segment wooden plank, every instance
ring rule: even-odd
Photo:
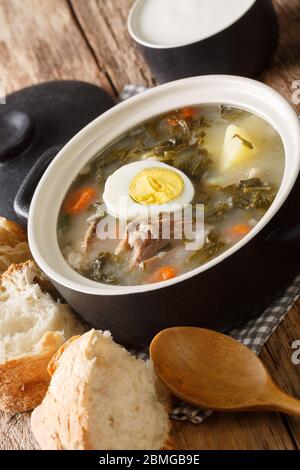
[[[100,85],[110,93],[114,93],[104,72],[99,69],[94,57],[74,20],[72,12],[66,0],[0,0],[0,78],[4,81],[7,93],[11,92],[25,86],[48,80],[63,79],[74,79],[88,81]]]
[[[274,57],[266,71],[262,74],[261,79],[266,83],[274,88],[282,94],[287,99],[292,103],[292,96],[295,91],[292,87],[294,80],[300,80],[300,48],[299,33],[300,15],[299,0],[275,0],[273,2],[277,11],[280,27],[280,37],[279,46]],[[293,103],[300,114],[300,93],[298,93],[299,104]],[[300,89],[300,81],[299,83],[299,91]]]
[[[175,448],[182,449],[205,450],[291,450],[296,449],[291,439],[280,416],[275,413],[215,413],[200,425],[194,425],[190,423],[173,423],[173,437]]]
[[[198,426],[187,423],[174,423],[173,437],[175,444],[178,448],[216,450],[226,450],[237,449],[241,450],[294,449],[300,449],[300,422],[299,418],[285,416],[274,413],[254,413],[236,414],[215,413],[202,424]],[[260,356],[277,384],[288,393],[300,399],[300,365],[294,365],[291,359],[293,351],[292,346],[293,342],[300,339],[300,299],[290,311],[288,315],[272,336],[264,348]]]
[[[75,21],[68,3],[63,0],[0,0],[0,78],[4,81],[7,94],[20,88],[47,80],[64,79],[74,79],[88,81],[99,85],[113,95],[113,90],[105,73],[100,70],[91,51]],[[0,449],[34,449],[37,445],[30,431],[30,413],[13,415],[0,412]]]
[[[126,17],[131,0],[70,0],[69,4],[63,0],[0,0],[0,78],[5,80],[8,92],[24,86],[44,80],[64,78],[69,79],[76,78],[100,84],[110,91],[115,90],[120,91],[125,83],[138,83],[151,86],[154,82],[148,68],[126,32]],[[293,449],[300,443],[299,420],[288,418],[283,421],[278,414],[216,414],[199,426],[186,423],[174,423],[174,441],[179,449]],[[269,69],[262,75],[262,79],[280,91],[291,101],[292,81],[300,78],[298,29],[300,13],[297,0],[276,0],[276,5],[280,14],[282,33],[279,50]],[[299,366],[293,366],[290,361],[292,341],[300,338],[299,316],[300,302],[273,336],[261,355],[279,385],[299,397]],[[29,428],[29,413],[14,416],[0,413],[0,449],[30,449],[37,447]]]
[[[120,91],[126,83],[141,83],[147,86],[154,82],[142,57],[135,47],[133,48],[126,29],[126,17],[133,0],[120,0],[117,5],[111,0],[91,0],[87,3],[83,0],[70,0],[75,14],[82,29],[94,52],[101,67],[105,65],[115,88]],[[299,43],[299,15],[298,0],[275,0],[275,4],[279,17],[281,33],[279,47],[267,70],[259,78],[281,92],[292,104],[292,82],[300,78]],[[232,431],[229,438],[222,438],[218,443],[218,448],[239,448],[241,432],[244,437],[244,443],[262,448],[258,445],[256,429],[260,429],[262,422],[271,420],[273,427],[274,423],[274,416],[249,415],[241,417],[240,421],[231,415],[221,415]],[[213,443],[214,422],[219,422],[219,418],[214,417],[209,420],[212,424],[205,424],[199,427],[186,425],[176,424],[175,428],[182,437],[181,444],[197,443],[198,448],[206,448],[202,431],[205,427],[205,436],[208,442]],[[290,432],[295,440],[299,432],[297,425],[297,420],[288,419],[283,421],[277,415],[276,422],[277,429],[284,437],[282,442],[278,444],[272,436],[272,432],[269,433],[269,442],[270,448],[284,448],[285,440],[293,446],[288,436]],[[280,349],[280,339],[271,339],[271,348],[274,343],[274,350],[271,354],[266,351],[265,355],[269,361],[276,361],[277,349]],[[280,330],[284,334],[284,326]],[[284,324],[290,324],[288,319]],[[283,388],[288,384],[282,383]],[[300,112],[300,104],[297,108]],[[230,425],[233,420],[234,426]],[[291,431],[288,426],[292,427]]]
[[[293,351],[292,346],[295,340],[300,340],[300,299],[290,311],[288,316],[272,336],[261,354],[261,358],[269,369],[274,380],[281,388],[294,397],[300,399],[300,365],[293,364],[292,357]],[[292,417],[286,416],[284,420],[298,449],[300,449],[300,419]]]
[[[285,417],[283,421],[279,414],[271,413],[244,413],[234,414],[216,413],[199,426],[188,423],[173,422],[173,439],[175,447],[179,449],[223,449],[227,450],[234,449],[247,450],[258,449],[289,449],[300,448],[300,422],[298,418]],[[282,324],[273,335],[262,352],[261,357],[273,376],[276,383],[289,393],[300,398],[300,367],[293,364],[291,360],[292,351],[291,346],[296,339],[300,339],[300,301],[298,301]],[[29,413],[16,416],[0,413],[0,449],[30,449],[37,447],[29,428]]]
[[[289,450],[295,449],[293,442],[290,438],[280,417],[276,414],[267,413],[251,414],[241,413],[235,414],[216,413],[200,425],[195,425],[188,423],[173,422],[173,426],[172,441],[176,449],[201,450],[229,450],[233,449],[246,450],[268,450],[272,449]],[[0,450],[30,450],[39,448],[30,430],[30,413],[12,415],[4,413],[0,413]]]
[[[14,414],[0,412],[0,450],[31,450],[40,449],[35,439],[30,430],[30,413],[26,413],[13,415]]]
[[[116,2],[112,0],[69,0],[79,24],[97,59],[100,68],[105,69],[117,91],[121,91],[125,83],[141,84],[149,86],[156,83],[148,67],[127,31],[127,14],[134,0],[120,0]],[[293,92],[292,85],[294,81],[300,79],[300,50],[299,33],[300,11],[298,5],[298,0],[276,0],[274,2],[279,18],[281,33],[279,46],[267,69],[259,78],[277,90],[291,101]],[[300,102],[296,107],[300,110]]]
[[[120,93],[125,83],[133,83],[147,86],[151,86],[155,83],[151,73],[144,61],[141,54],[135,46],[127,31],[127,17],[130,6],[133,2],[133,0],[92,0],[69,0],[80,25],[97,59],[100,69],[106,70],[116,90]]]

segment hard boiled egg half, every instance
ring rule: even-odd
[[[131,163],[123,166],[114,172],[106,181],[103,195],[103,199],[109,213],[116,218],[129,219],[137,217],[146,218],[150,215],[157,215],[161,213],[171,213],[182,208],[185,205],[190,203],[194,196],[194,188],[192,183],[186,175],[178,169],[166,164],[152,160]]]

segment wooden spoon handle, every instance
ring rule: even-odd
[[[270,381],[267,386],[264,393],[264,397],[261,397],[261,404],[260,408],[267,410],[281,412],[291,415],[300,417],[300,400],[297,399],[285,393],[281,390],[273,383]]]
[[[288,395],[282,392],[281,392],[277,394],[275,398],[274,403],[271,404],[270,409],[280,412],[287,413],[287,414],[300,417],[300,400],[299,400]]]

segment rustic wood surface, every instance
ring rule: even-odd
[[[152,86],[156,83],[148,67],[128,36],[126,29],[126,20],[131,0],[0,0],[0,79],[4,80],[8,93],[30,84],[52,79],[79,79],[99,84],[115,97],[127,82]],[[225,414],[216,413],[201,425],[174,422],[173,433],[176,446],[180,449],[300,449],[300,420],[273,413]],[[291,102],[293,80],[300,80],[300,0],[275,0],[275,4],[279,15],[281,30],[280,44],[276,55],[260,78],[279,91]],[[288,392],[300,399],[300,366],[293,365],[291,359],[293,341],[300,339],[300,300],[294,307],[266,345],[261,356],[278,384]],[[29,414],[13,415],[1,413],[0,418],[0,449],[33,449],[37,447],[29,426]],[[300,103],[295,106],[300,110]]]

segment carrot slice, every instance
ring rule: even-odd
[[[194,109],[190,107],[186,107],[182,109],[180,113],[184,119],[191,119],[195,117],[196,117],[197,113],[198,112]]]
[[[171,266],[165,266],[161,268],[154,272],[153,277],[153,282],[158,282],[168,280],[173,278],[176,277],[176,270]]]
[[[244,236],[248,234],[249,233],[251,229],[249,226],[249,225],[241,223],[230,228],[229,231],[232,235],[240,236]]]
[[[178,126],[179,122],[180,119],[184,119],[187,120],[192,119],[196,117],[198,113],[194,108],[189,107],[185,107],[176,113],[178,115],[172,116],[167,118],[167,121],[168,125],[173,126]]]
[[[86,209],[91,202],[96,198],[96,190],[91,187],[84,187],[80,189],[70,193],[66,198],[63,206],[64,212],[70,215],[75,215],[81,212]]]

